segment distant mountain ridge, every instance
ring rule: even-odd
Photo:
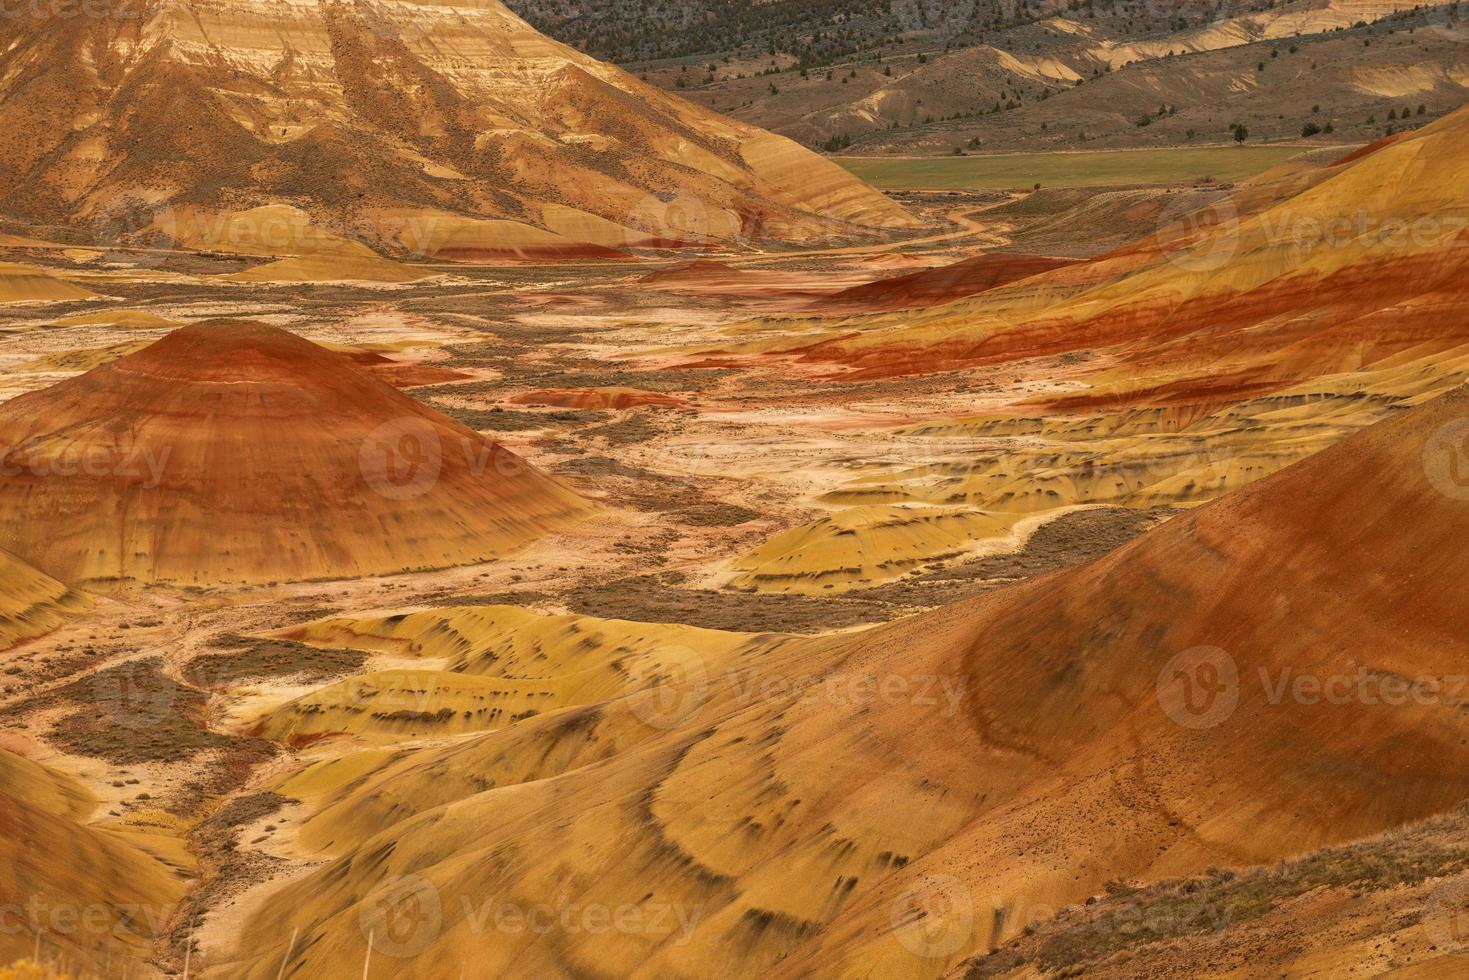
[[[1413,126],[1443,114],[1469,99],[1469,10],[1454,4],[1413,5],[1397,0],[1202,0],[1161,5],[1126,2],[1023,2],[896,0],[876,7],[858,2],[833,13],[822,0],[783,0],[741,9],[768,15],[751,26],[726,14],[722,0],[660,0],[646,4],[650,16],[630,26],[621,25],[622,5],[511,0],[540,27],[556,36],[627,64],[642,64],[645,78],[703,104],[819,148],[862,155],[938,155],[967,151],[1233,143],[1232,123],[1245,125],[1250,139],[1366,141],[1402,126],[1405,108]],[[666,32],[655,25],[676,20],[699,26]],[[671,35],[679,43],[664,50],[656,42]]]

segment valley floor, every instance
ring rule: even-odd
[[[301,957],[330,955],[369,976],[411,975],[412,949],[380,954],[381,924],[337,893],[301,910],[307,933],[295,934],[281,888],[315,880],[374,830],[369,821],[442,791],[450,775],[390,785],[378,773],[436,771],[529,795],[553,773],[622,761],[606,778],[622,779],[640,752],[652,773],[702,751],[691,743],[672,749],[596,707],[622,697],[655,730],[663,708],[638,706],[642,683],[676,671],[668,650],[693,649],[710,677],[732,676],[759,658],[821,661],[817,648],[926,610],[983,597],[1097,558],[1213,498],[1274,472],[1469,377],[1469,363],[1411,381],[1340,372],[1279,396],[1239,397],[1183,430],[1164,417],[1104,404],[1057,410],[1092,365],[1081,354],[889,376],[843,367],[804,349],[863,329],[839,314],[842,291],[989,253],[1083,258],[1156,231],[1174,200],[1208,192],[1191,178],[1242,179],[1283,161],[1295,150],[1221,148],[1028,161],[997,157],[850,164],[878,186],[923,187],[906,201],[929,217],[931,231],[902,242],[791,252],[493,267],[423,266],[417,284],[225,281],[244,261],[182,253],[10,246],[3,257],[101,296],[0,306],[0,395],[30,392],[135,350],[182,323],[216,316],[264,321],[333,348],[389,358],[406,393],[502,443],[602,507],[596,515],[498,562],[364,579],[266,584],[235,588],[91,586],[51,631],[0,654],[0,746],[40,773],[23,777],[77,802],[66,818],[28,824],[29,842],[81,876],[106,876],[113,850],[135,864],[142,914],[120,917],[103,885],[55,884],[48,907],[0,934],[0,961],[39,954],[81,975],[260,977],[317,976]],[[964,942],[977,958],[939,956],[951,976],[1023,975],[1026,962],[1118,976],[1181,975],[1203,966],[1196,952],[1172,947],[1155,971],[1114,958],[1114,938],[1061,921],[1027,932],[985,908]],[[1394,915],[1392,895],[1421,906],[1425,873],[1307,871],[1358,917]],[[1250,976],[1249,931],[1296,908],[1312,923],[1325,894],[1271,879],[1286,911],[1253,894],[1250,919],[1220,939],[1236,976]],[[1450,831],[1435,823],[1410,839],[1369,844],[1400,864],[1430,855],[1440,876],[1469,868]],[[549,735],[541,758],[520,742],[551,726],[602,725],[594,745]],[[1404,971],[1433,944],[1397,932],[1379,966]],[[747,953],[774,934],[810,926],[776,911],[752,925]],[[105,928],[65,926],[57,909],[108,905]],[[1173,892],[1118,887],[1105,903],[1166,904]],[[914,821],[960,822],[957,804],[940,792]],[[647,799],[647,813],[694,806],[701,782],[682,800]],[[672,839],[658,845],[666,862],[692,861]],[[1033,179],[1044,188],[1031,196],[993,191]],[[1216,875],[1199,887],[1210,897],[1239,883]],[[741,878],[774,908],[779,887]],[[1192,926],[1148,937],[1176,947]],[[986,957],[981,933],[1011,950]],[[359,874],[366,849],[338,877]],[[730,728],[755,744],[762,729]],[[370,860],[395,861],[386,843]],[[593,874],[575,887],[597,893]]]

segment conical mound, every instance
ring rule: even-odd
[[[201,584],[355,576],[470,563],[497,557],[578,516],[591,505],[498,445],[413,400],[344,357],[277,328],[250,322],[212,321],[180,329],[141,351],[0,407],[0,544],[63,581],[123,579]]]

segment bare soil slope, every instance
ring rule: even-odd
[[[409,886],[418,912],[433,895],[433,924],[394,933],[393,976],[441,976],[471,950],[487,972],[691,976],[718,970],[781,976],[940,976],[1019,931],[1025,909],[1079,902],[1117,877],[1145,880],[1269,862],[1451,810],[1469,793],[1461,696],[1435,684],[1460,668],[1451,651],[1468,623],[1457,593],[1469,507],[1443,483],[1447,456],[1463,448],[1444,435],[1469,415],[1469,394],[1459,390],[1144,536],[1095,562],[923,616],[855,635],[734,649],[707,661],[691,650],[665,652],[660,689],[562,711],[444,748],[405,749],[364,780],[353,756],[309,771],[287,787],[315,802],[302,839],[333,861],[274,895],[251,920],[237,975],[273,977],[296,925],[311,939],[290,952],[292,970],[336,974],[362,962],[368,935]],[[505,930],[486,923],[484,904],[533,908],[561,900],[573,907],[664,909],[667,930]],[[1422,696],[1370,698],[1398,678]],[[1331,699],[1295,684],[1301,676],[1331,687]]]
[[[273,327],[242,321],[209,321],[180,329],[136,353],[0,406],[0,444],[7,446],[0,542],[64,581],[124,579],[186,583],[248,582],[371,574],[476,562],[502,555],[590,510],[590,504],[505,449],[409,398],[350,359]]]
[[[903,209],[796,143],[692,105],[538,34],[496,0],[457,4],[312,4],[287,10],[252,2],[213,3],[194,0],[127,0],[92,18],[38,9],[5,21],[0,123],[15,135],[0,153],[0,209],[31,222],[79,225],[101,240],[166,234],[168,208],[187,208],[218,216],[281,203],[298,205],[318,220],[383,248],[464,255],[606,255],[608,247],[643,242],[810,238],[906,228],[913,222]]]

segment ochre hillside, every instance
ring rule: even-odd
[[[363,575],[477,562],[503,555],[589,511],[590,504],[502,447],[406,396],[354,361],[274,327],[242,321],[206,321],[176,331],[140,351],[0,406],[0,445],[7,447],[6,467],[0,474],[0,544],[63,581],[126,579],[202,584]]]
[[[166,931],[174,903],[182,896],[191,861],[182,843],[159,836],[98,827],[91,821],[99,802],[79,781],[6,749],[0,747],[0,885],[8,899],[6,929],[0,931],[0,962],[7,963],[41,950],[47,958],[58,955],[95,976],[107,968],[134,971],[151,955],[152,947]]]
[[[914,220],[899,206],[798,144],[693,105],[540,35],[498,2],[274,5],[196,0],[125,0],[97,18],[33,10],[5,21],[0,123],[12,134],[0,155],[0,211],[27,221],[80,225],[103,237],[189,236],[176,230],[180,210],[188,223],[213,221],[263,205],[295,204],[323,223],[381,248],[454,258],[597,255],[624,246],[752,239],[797,241],[911,227]]]
[[[664,686],[596,705],[571,707],[450,746],[351,756],[307,771],[282,787],[315,807],[301,840],[332,861],[262,902],[236,952],[231,975],[270,978],[281,968],[329,976],[363,963],[369,926],[410,887],[416,910],[435,909],[433,920],[394,933],[392,976],[441,977],[470,953],[486,973],[938,977],[1019,932],[1030,916],[1101,893],[1113,879],[1147,881],[1220,867],[1263,864],[1453,809],[1469,792],[1469,724],[1444,682],[1462,668],[1452,651],[1469,622],[1458,596],[1469,517],[1460,459],[1469,395],[1462,389],[1365,431],[1305,462],[1159,527],[1100,560],[913,619],[857,634],[782,643],[710,658],[665,654]],[[638,908],[667,927],[612,931],[495,929],[496,907],[555,903],[571,882],[570,908]],[[1378,697],[1401,679],[1417,695]],[[576,657],[576,644],[545,658]]]

